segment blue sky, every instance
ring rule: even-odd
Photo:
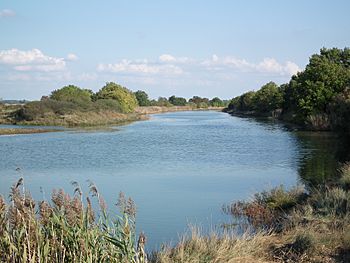
[[[96,91],[109,81],[114,81],[127,87],[132,90],[144,90],[152,97],[176,95],[188,97],[195,95],[210,97],[217,96],[228,99],[247,91],[257,89],[265,83],[271,80],[279,84],[287,82],[291,75],[304,68],[310,55],[318,52],[321,47],[337,47],[342,48],[350,46],[350,24],[349,19],[350,1],[295,0],[291,1],[262,0],[228,1],[221,0],[203,1],[196,0],[158,1],[153,0],[143,1],[76,1],[31,1],[1,0],[0,5],[0,98],[13,99],[40,99],[41,95],[47,95],[53,90],[68,84],[73,84]]]

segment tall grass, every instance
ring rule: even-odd
[[[108,211],[104,201],[94,184],[90,183],[90,192],[83,203],[83,194],[79,185],[73,181],[75,189],[73,197],[61,190],[53,191],[50,202],[44,200],[36,203],[24,189],[22,177],[16,184],[11,187],[10,196],[10,203],[6,204],[3,197],[0,197],[0,262],[116,262],[126,262],[143,263],[148,261],[144,250],[145,238],[143,234],[139,236],[138,242],[136,242],[135,225],[135,205],[131,198],[127,199],[121,194],[118,203],[121,214],[112,216]],[[98,211],[94,211],[92,207],[92,197],[98,201]]]

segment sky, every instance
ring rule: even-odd
[[[49,95],[51,91],[70,84],[97,91],[108,82],[116,82],[134,91],[145,90],[151,98],[166,97],[173,95],[189,98],[195,95],[210,98],[217,96],[226,100],[250,90],[256,90],[269,81],[273,81],[279,84],[288,82],[291,76],[304,69],[311,54],[318,53],[321,47],[335,47],[342,48],[350,46],[350,22],[349,18],[350,0],[307,0],[282,1],[278,0],[175,0],[146,0],[105,1],[79,0],[42,1],[0,0],[0,99],[40,99],[42,95]]]

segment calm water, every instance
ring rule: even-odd
[[[86,179],[94,181],[112,210],[120,190],[134,199],[138,207],[137,221],[138,231],[143,230],[148,237],[149,248],[154,248],[163,242],[177,241],[179,235],[185,231],[189,223],[213,227],[227,219],[221,212],[221,205],[240,199],[246,199],[256,192],[282,184],[288,187],[295,185],[303,178],[313,178],[314,165],[325,161],[333,165],[335,161],[333,152],[324,149],[324,142],[331,142],[332,138],[325,136],[320,137],[289,132],[279,124],[259,122],[253,120],[234,117],[220,112],[200,111],[196,112],[182,112],[153,115],[150,120],[119,127],[114,132],[108,131],[85,132],[71,131],[41,134],[8,136],[0,136],[0,194],[7,195],[10,186],[22,175],[25,180],[25,186],[35,198],[49,198],[52,189],[61,187],[71,194],[74,188],[69,184],[72,180],[77,181],[87,189]],[[15,171],[18,166],[22,171]],[[39,190],[42,186],[44,194]],[[318,161],[322,154],[323,159]]]

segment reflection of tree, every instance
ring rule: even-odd
[[[344,140],[344,139],[328,133],[301,132],[296,134],[302,150],[302,154],[299,165],[299,176],[306,185],[310,186],[314,186],[330,180],[336,176],[339,163],[344,162],[349,160],[349,154],[350,150],[349,145],[349,140]]]

